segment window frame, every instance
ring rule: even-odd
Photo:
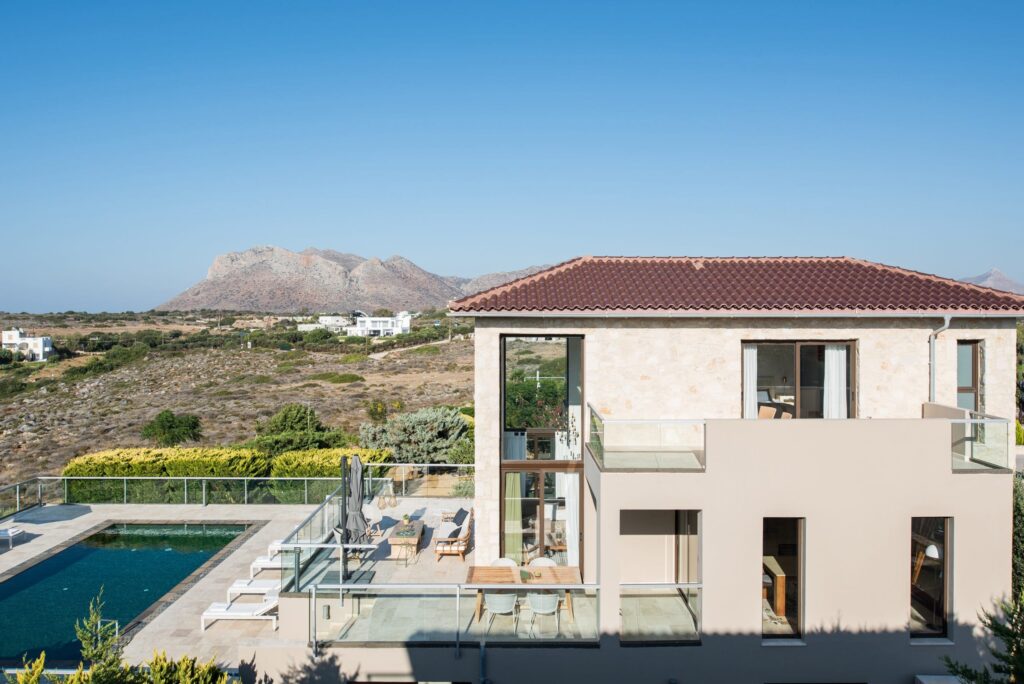
[[[743,368],[742,355],[743,345],[792,345],[794,357],[794,419],[811,420],[824,420],[824,418],[800,418],[801,401],[800,396],[800,348],[804,346],[847,345],[849,349],[849,385],[848,390],[850,394],[847,419],[858,419],[859,390],[858,367],[857,361],[858,353],[858,339],[824,339],[820,340],[808,339],[743,339],[740,344],[740,416],[743,416],[745,377]]]
[[[921,519],[943,519],[942,593],[942,622],[943,626],[941,634],[932,632],[925,633],[919,632],[914,632],[912,623],[908,618],[908,630],[911,641],[944,640],[950,640],[950,618],[952,614],[952,573],[953,569],[952,558],[953,553],[952,548],[954,533],[954,520],[952,516],[934,515],[930,516],[912,516],[910,534],[912,561],[908,586],[910,593],[909,609],[913,611],[913,594],[915,582],[913,552],[914,520]]]
[[[797,592],[796,629],[794,634],[788,635],[771,635],[764,632],[763,617],[761,636],[762,643],[781,642],[790,642],[803,643],[804,635],[805,601],[806,589],[806,516],[762,516],[761,523],[762,569],[760,575],[764,575],[763,561],[764,551],[764,532],[765,522],[769,520],[788,520],[795,521],[797,526]],[[762,583],[762,592],[758,592],[757,596],[762,600],[763,582]]]
[[[978,340],[957,340],[956,368],[957,380],[957,386],[956,390],[957,398],[956,405],[959,409],[959,395],[962,393],[973,393],[974,397],[974,409],[965,409],[980,413],[982,404],[981,397],[981,357],[980,346],[981,342]],[[961,346],[970,346],[971,350],[972,379],[973,383],[971,386],[960,386],[959,381],[959,350]]]

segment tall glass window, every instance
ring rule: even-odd
[[[968,341],[960,341],[957,345],[957,407],[973,411],[980,411],[980,348],[978,342]]]
[[[947,636],[947,595],[949,583],[949,549],[950,519],[941,517],[916,517],[912,519],[911,544],[911,588],[910,629],[912,637],[924,637],[939,638]]]
[[[762,600],[762,638],[798,638],[801,633],[801,623],[803,583],[803,518],[764,518],[763,523],[763,570],[761,594]]]
[[[502,338],[502,436],[500,448],[502,461],[502,555],[525,565],[538,558],[547,558],[560,565],[581,567],[582,526],[581,513],[582,473],[583,338],[578,336],[511,336]]]

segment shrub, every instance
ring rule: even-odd
[[[387,451],[357,448],[329,448],[287,452],[280,454],[273,459],[271,470],[271,477],[340,477],[341,458],[358,456],[364,464],[377,463],[385,463],[391,460],[391,455]]]
[[[11,350],[7,349],[0,349],[0,366],[5,365],[9,365],[14,363],[14,354]]]
[[[411,349],[407,352],[408,354],[427,355],[439,355],[441,352],[441,348],[436,345],[430,345],[426,346],[422,346]]]
[[[334,336],[331,332],[325,329],[315,329],[305,333],[303,341],[307,343],[320,343],[332,340]]]
[[[400,400],[391,400],[375,399],[368,402],[366,408],[368,416],[373,423],[381,423],[385,421],[390,413],[394,411],[401,411],[404,407],[404,403]]]
[[[145,425],[141,433],[143,438],[152,440],[159,446],[175,446],[187,441],[197,441],[201,439],[202,435],[200,419],[196,416],[191,414],[175,414],[169,410],[163,410],[151,422]]]
[[[1024,445],[1024,426],[1019,419],[1016,423],[1016,445]]]
[[[68,380],[74,380],[97,375],[112,371],[141,359],[148,354],[150,347],[142,342],[136,342],[131,347],[118,345],[111,347],[103,356],[94,358],[84,365],[69,368],[63,373],[63,377]]]
[[[356,445],[358,441],[355,436],[340,430],[325,430],[321,431],[295,431],[264,435],[260,435],[243,445],[257,450],[270,456],[274,456],[288,451],[343,447]]]
[[[475,494],[475,481],[471,478],[467,477],[459,480],[452,488],[452,496],[462,498],[472,498]]]
[[[468,437],[464,437],[459,440],[448,450],[445,461],[451,464],[471,464],[475,462],[475,447],[474,440]]]
[[[289,432],[323,432],[327,428],[322,424],[312,408],[300,403],[290,403],[281,408],[276,414],[266,421],[258,423],[256,430],[258,435],[274,435]]]
[[[346,364],[357,363],[362,362],[368,360],[368,355],[360,353],[350,353],[342,355],[341,362]]]
[[[400,414],[383,424],[363,424],[360,429],[360,444],[365,448],[390,450],[397,462],[422,463],[443,462],[452,446],[467,433],[468,425],[457,410],[449,408],[427,408],[415,412]]]
[[[265,477],[270,471],[270,460],[267,456],[252,449],[228,447],[197,447],[191,448],[171,447],[157,449],[137,448],[115,449],[86,454],[73,459],[64,467],[62,475],[69,477],[251,477]]]

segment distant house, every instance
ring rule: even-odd
[[[45,361],[53,352],[53,346],[51,336],[28,336],[23,329],[14,328],[2,331],[2,348],[17,353],[21,353],[26,360],[33,361]]]
[[[300,332],[306,332],[314,330],[325,329],[332,333],[340,333],[345,331],[346,327],[352,325],[352,320],[346,316],[332,315],[320,315],[317,322],[297,323],[297,330]]]
[[[412,315],[408,312],[404,311],[390,317],[366,316],[356,316],[354,324],[346,328],[346,335],[353,336],[386,337],[410,332]]]

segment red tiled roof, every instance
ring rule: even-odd
[[[733,313],[878,313],[909,314],[968,313],[1024,316],[1024,296],[849,257],[742,257],[720,258],[673,257],[598,257],[586,256],[450,303],[452,313],[482,314],[553,313]]]

